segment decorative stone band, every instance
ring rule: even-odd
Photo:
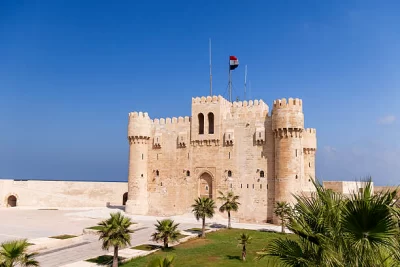
[[[280,128],[274,130],[274,137],[276,138],[280,137],[281,138],[287,138],[291,137],[296,138],[300,138],[302,137],[303,129],[299,128]]]
[[[128,138],[129,144],[148,144],[148,140],[151,138],[147,136],[129,136]]]
[[[315,154],[316,150],[315,148],[303,148],[304,155],[305,154]]]
[[[210,140],[192,140],[191,143],[192,146],[213,146],[211,145],[218,146],[219,144],[219,140],[217,139],[214,139]]]

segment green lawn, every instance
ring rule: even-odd
[[[212,267],[225,267],[227,266],[232,267],[245,265],[254,267],[267,266],[278,266],[271,261],[272,260],[267,258],[257,261],[255,260],[256,252],[260,250],[267,245],[269,241],[275,238],[281,237],[285,234],[237,229],[224,229],[212,233],[208,233],[206,239],[197,238],[176,246],[167,252],[159,251],[148,256],[134,259],[122,265],[124,267],[146,267],[150,261],[157,257],[164,257],[168,255],[175,255],[175,259],[174,266]],[[252,241],[247,247],[247,262],[241,262],[241,246],[238,246],[238,237],[243,232],[252,236]],[[297,238],[293,235],[285,235],[289,238]]]
[[[131,249],[135,249],[140,250],[149,251],[161,248],[161,246],[148,244],[143,244],[145,245],[140,245],[135,247],[131,247]]]
[[[101,226],[91,226],[93,227],[88,227],[85,229],[97,230],[97,231],[101,229]]]
[[[86,260],[87,262],[96,263],[97,265],[104,266],[109,266],[111,265],[113,260],[113,256],[109,255],[104,255],[93,258]],[[118,257],[119,262],[120,262],[126,258],[120,257]]]
[[[65,235],[53,236],[49,238],[58,239],[67,239],[76,237],[78,236],[73,235],[63,234]]]

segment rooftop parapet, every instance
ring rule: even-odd
[[[190,117],[186,116],[184,117],[172,117],[172,119],[167,117],[168,118],[164,118],[154,119],[153,122],[154,125],[173,124],[189,124],[190,122]]]
[[[209,96],[205,97],[205,96],[200,97],[196,97],[192,98],[192,104],[202,104],[217,103],[221,103],[219,104],[230,106],[231,104],[229,101],[222,97],[223,96],[217,95],[219,96]]]

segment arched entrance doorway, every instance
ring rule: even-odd
[[[200,197],[207,197],[212,198],[213,196],[212,192],[213,192],[212,182],[212,178],[210,174],[208,173],[204,173],[200,176],[199,183],[199,193]]]
[[[123,203],[121,204],[126,205],[126,203],[128,199],[128,192],[127,192],[123,194]]]
[[[16,207],[17,205],[17,199],[14,195],[10,195],[7,200],[8,207]]]

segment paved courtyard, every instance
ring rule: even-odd
[[[123,210],[102,208],[96,209],[86,208],[71,210],[49,210],[14,208],[0,208],[1,219],[0,222],[0,242],[12,239],[28,238],[30,242],[36,244],[43,244],[44,248],[39,251],[37,258],[42,267],[51,267],[62,266],[78,262],[93,257],[108,253],[101,249],[101,243],[96,235],[90,234],[83,235],[83,229],[95,225],[102,220],[108,217],[110,213]],[[132,236],[132,246],[149,243],[152,243],[149,238],[154,231],[154,223],[156,223],[156,219],[163,219],[162,217],[131,215],[132,221],[137,223]],[[196,227],[200,227],[201,223],[196,221],[192,214],[170,217],[180,224],[180,230]],[[278,226],[233,223],[233,227],[251,229],[266,229],[280,231]],[[63,234],[76,235],[80,237],[64,241],[49,238],[49,237]],[[217,226],[221,226],[226,224],[226,219],[220,217],[216,217],[208,222]],[[72,266],[80,266],[79,263]]]

